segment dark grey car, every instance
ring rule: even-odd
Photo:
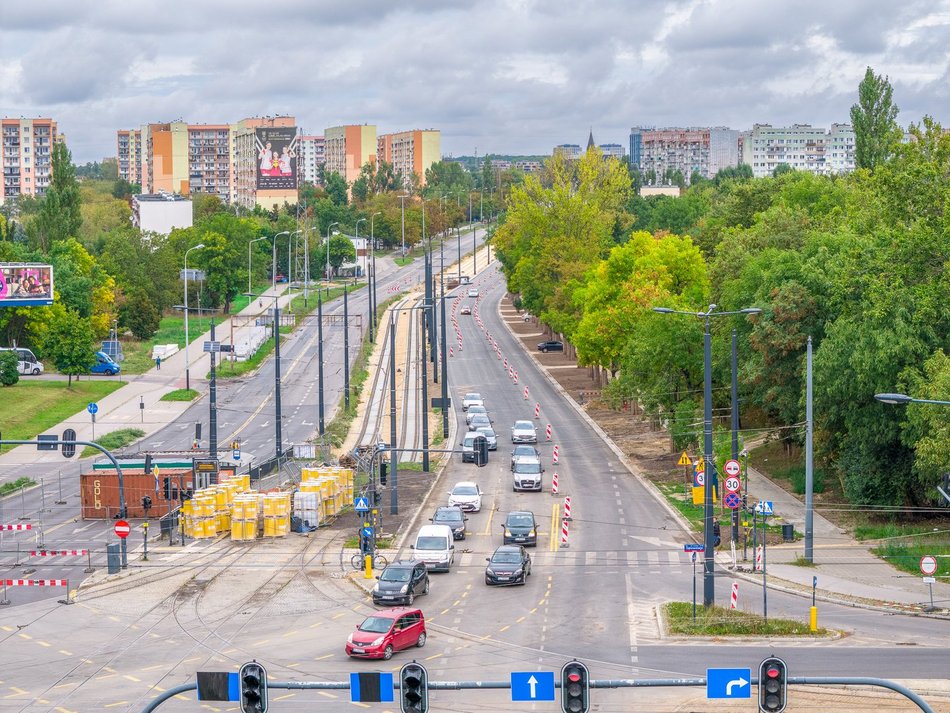
[[[417,560],[400,560],[389,565],[382,571],[374,588],[372,594],[373,603],[388,606],[401,603],[411,607],[416,595],[429,593],[429,576],[424,562]]]
[[[530,511],[514,511],[509,513],[505,521],[502,525],[504,531],[503,544],[517,544],[527,546],[537,546],[537,539],[538,535],[537,524],[534,514]]]
[[[465,530],[465,522],[468,520],[460,508],[456,506],[441,506],[436,509],[434,516],[429,520],[434,524],[440,524],[445,525],[451,528],[453,532],[453,536],[455,540],[464,540],[466,535]]]

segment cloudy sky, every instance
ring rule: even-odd
[[[444,155],[499,153],[546,154],[558,143],[584,143],[592,126],[596,141],[627,144],[630,126],[724,125],[744,130],[754,122],[779,124],[845,122],[867,65],[891,78],[902,125],[928,114],[950,125],[950,0],[571,0],[285,0],[212,2],[208,0],[1,0],[0,5],[0,116],[51,116],[57,120],[78,163],[115,155],[115,130],[179,118],[192,123],[230,123],[249,116],[291,114],[308,134],[344,123],[375,123],[381,132],[418,128],[440,128]]]

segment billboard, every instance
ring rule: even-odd
[[[256,188],[260,190],[279,189],[297,190],[297,131],[296,127],[273,127],[271,128],[256,128],[255,133],[255,142],[257,153]]]
[[[0,263],[0,307],[31,306],[51,305],[53,301],[53,267],[45,264],[19,263]]]

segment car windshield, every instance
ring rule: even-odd
[[[444,537],[434,536],[427,537],[421,537],[417,539],[415,549],[420,550],[442,550],[446,549],[446,541]]]
[[[495,552],[491,558],[491,562],[495,564],[502,564],[521,563],[521,556],[519,552],[515,551],[506,551],[504,552]]]
[[[471,392],[466,394],[463,400],[469,401],[473,400],[476,401],[480,401],[481,397],[479,393]]]
[[[513,452],[513,456],[517,457],[524,456],[529,456],[536,457],[537,455],[536,449],[530,446],[516,446]]]
[[[478,494],[478,490],[475,486],[468,485],[464,486],[456,486],[453,491],[453,495],[473,496]]]
[[[481,414],[477,414],[472,418],[471,423],[474,425],[482,424],[486,425],[490,424],[490,420],[487,415]]]
[[[533,517],[529,514],[513,514],[508,516],[508,525],[518,527],[528,527],[533,525]]]
[[[487,413],[487,409],[482,405],[476,405],[469,407],[469,413],[473,414],[480,413]]]
[[[514,472],[521,474],[536,474],[541,472],[541,466],[539,462],[535,461],[534,462],[528,461],[517,461],[514,466]]]
[[[391,567],[384,570],[380,577],[380,581],[393,582],[406,582],[410,581],[410,570],[403,568],[391,568]]]
[[[466,436],[463,441],[463,445],[466,447],[472,448],[474,443],[474,436]]]
[[[463,518],[460,510],[446,510],[444,511],[438,511],[435,516],[434,520],[441,522],[450,521],[462,521]]]
[[[385,633],[389,631],[394,620],[384,617],[369,617],[360,624],[359,629],[360,631],[372,633]]]
[[[533,424],[528,421],[517,421],[513,427],[517,430],[533,430],[534,428]]]
[[[496,436],[492,428],[478,428],[478,432],[482,434],[489,439],[497,437]]]

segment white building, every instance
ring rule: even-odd
[[[340,268],[340,273],[345,275],[362,276],[367,276],[370,256],[369,247],[369,240],[363,237],[357,238],[347,235],[346,237],[350,240],[353,245],[356,252],[356,257],[354,262],[347,261],[343,263]]]
[[[620,160],[624,160],[626,153],[625,148],[622,144],[609,143],[607,144],[600,144],[598,147],[602,152],[605,158],[611,157]]]
[[[320,169],[325,163],[325,144],[323,136],[298,135],[298,180],[318,184]]]
[[[188,198],[178,195],[165,193],[136,195],[132,200],[132,221],[134,226],[145,232],[152,232],[167,235],[174,229],[192,227],[193,223],[192,201]]]
[[[581,149],[580,145],[572,144],[564,144],[554,147],[551,155],[560,155],[564,158],[570,160],[575,160],[580,158],[581,154]]]
[[[786,164],[794,169],[822,175],[854,171],[854,133],[852,127],[846,124],[833,124],[830,131],[807,124],[795,124],[790,127],[776,127],[766,124],[754,124],[753,129],[742,133],[742,162],[751,166],[754,176],[759,177],[770,176],[780,164]]]

